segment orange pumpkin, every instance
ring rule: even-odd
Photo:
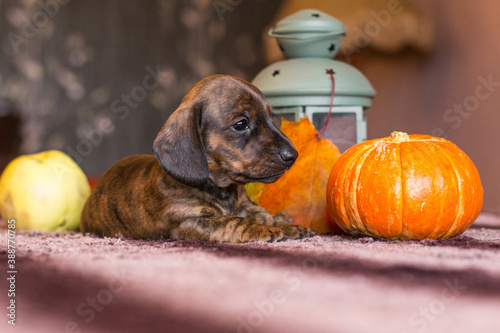
[[[339,158],[331,172],[327,186],[327,206],[332,219],[343,230],[354,235],[364,235],[396,240],[431,238],[449,238],[459,235],[469,228],[480,212],[483,200],[483,191],[478,171],[469,157],[455,145],[447,140],[426,135],[410,135],[400,132],[393,132],[390,137],[366,141],[352,147]]]

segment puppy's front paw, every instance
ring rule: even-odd
[[[281,228],[260,224],[255,223],[247,228],[241,235],[241,242],[263,241],[266,242],[282,241],[288,239],[289,237]]]
[[[288,224],[282,223],[284,224],[279,224],[279,228],[287,235],[288,235],[290,239],[300,239],[308,237],[311,237],[317,234],[316,232],[308,228],[301,225],[296,225]]]

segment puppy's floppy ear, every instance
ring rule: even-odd
[[[181,105],[169,118],[162,128],[154,142],[153,150],[162,167],[175,179],[190,186],[200,187],[207,182],[209,177],[209,172],[207,158],[200,134],[200,128],[203,104],[198,103],[191,105]]]

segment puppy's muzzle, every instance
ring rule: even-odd
[[[295,148],[291,147],[285,147],[287,148],[281,150],[280,154],[281,159],[286,167],[289,168],[293,165],[298,157],[298,153]]]
[[[259,175],[250,176],[246,176],[248,182],[253,182],[272,183],[279,179],[288,170],[292,167],[298,157],[298,153],[291,142],[285,137],[281,146],[276,154],[274,159],[271,159],[271,166],[265,169],[266,173]]]

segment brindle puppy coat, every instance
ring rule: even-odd
[[[125,158],[113,165],[98,182],[84,208],[81,221],[81,231],[94,233],[100,236],[114,237],[118,234],[132,238],[152,238],[193,239],[224,242],[277,241],[289,238],[295,239],[314,235],[313,231],[302,226],[290,225],[279,221],[265,209],[258,206],[249,200],[244,185],[248,182],[274,182],[292,166],[298,154],[290,140],[274,126],[271,116],[272,109],[258,88],[245,81],[231,76],[213,75],[198,82],[186,96],[179,107],[169,118],[159,133],[153,145],[154,155],[138,155]]]

